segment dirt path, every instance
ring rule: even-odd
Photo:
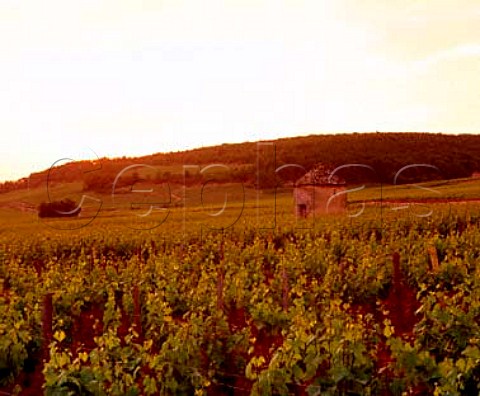
[[[348,204],[363,204],[361,203],[370,204],[377,204],[381,203],[388,204],[393,204],[428,203],[436,204],[449,203],[480,203],[480,197],[478,198],[451,197],[449,198],[388,198],[367,200],[349,201]]]

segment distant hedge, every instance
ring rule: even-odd
[[[79,215],[81,210],[73,200],[67,199],[63,199],[65,200],[50,202],[44,202],[40,204],[38,210],[38,214],[40,218],[51,217],[75,217]]]

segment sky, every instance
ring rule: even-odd
[[[480,129],[480,3],[470,0],[406,0],[399,2],[375,0],[271,0],[189,0],[147,1],[131,0],[35,1],[0,0],[0,180],[13,180],[47,168],[62,158],[93,159],[99,157],[136,156],[232,142],[263,140],[311,134],[374,131],[424,131],[454,133],[478,133]]]

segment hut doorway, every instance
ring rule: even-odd
[[[306,218],[307,216],[307,208],[306,204],[298,204],[297,207],[297,213],[298,213],[300,217]]]

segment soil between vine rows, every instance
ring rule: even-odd
[[[353,315],[360,314],[364,315],[371,313],[374,317],[376,322],[381,323],[386,317],[390,320],[395,330],[395,334],[407,340],[413,337],[414,326],[419,319],[414,312],[420,307],[413,290],[407,283],[399,270],[394,276],[393,283],[386,298],[381,300],[381,304],[388,313],[384,315],[374,303],[353,304],[349,311]],[[98,305],[92,304],[81,312],[80,317],[74,318],[71,333],[71,350],[74,354],[78,347],[87,352],[95,347],[94,337],[102,334],[102,327],[103,309]],[[238,358],[248,358],[246,351],[235,351],[227,357],[226,372],[220,384],[212,384],[208,394],[213,396],[230,395],[244,396],[250,394],[252,382],[245,377],[244,373],[231,371],[236,366],[232,363]],[[15,385],[20,385],[22,389],[21,395],[30,396],[37,396],[43,393],[42,387],[44,380],[42,372],[43,366],[40,351],[36,351],[29,360],[31,366],[25,368],[17,377],[12,385],[0,388],[0,394],[12,394]],[[253,323],[250,329],[251,333],[256,339],[253,356],[263,356],[268,361],[275,349],[284,342],[280,332],[271,333],[266,328],[258,329]],[[248,314],[244,308],[233,308],[228,311],[227,317],[230,331],[238,331],[249,325],[247,319]],[[393,360],[384,339],[378,344],[378,353],[376,361],[376,368],[387,367]],[[118,331],[120,337],[127,336],[131,321],[127,314],[122,310],[122,319]],[[292,388],[292,394],[299,395],[307,395],[306,389],[309,383]],[[423,389],[417,389],[414,394],[421,395]],[[387,391],[381,395],[390,395]],[[390,374],[387,369],[386,375]]]

